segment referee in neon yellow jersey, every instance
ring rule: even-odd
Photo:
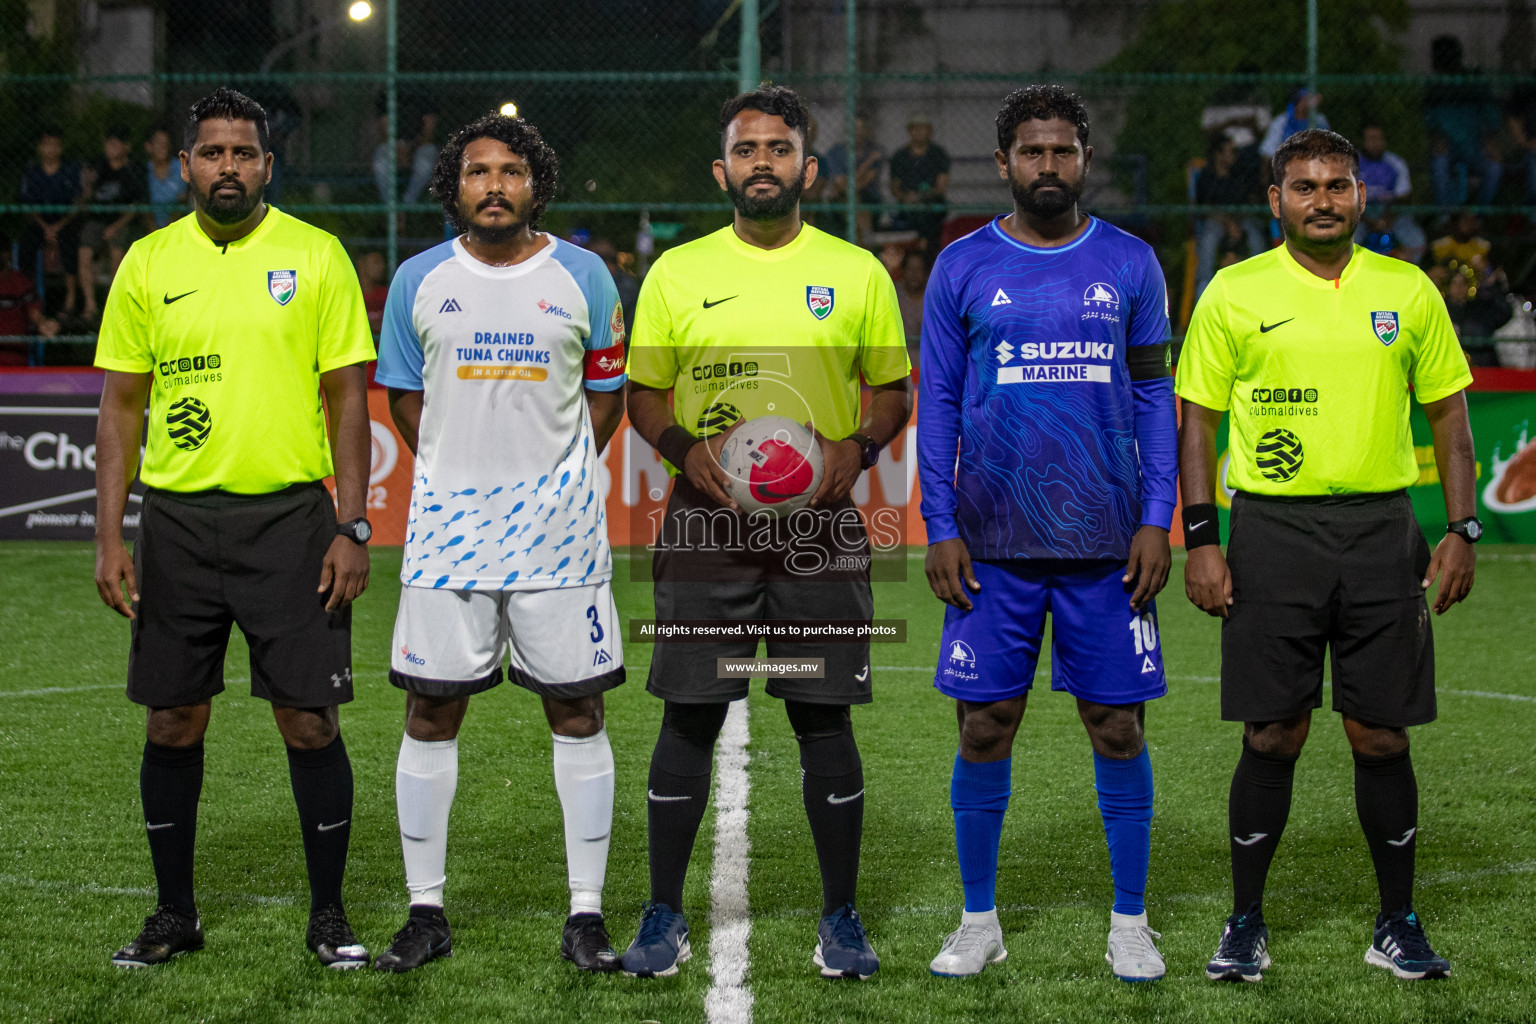
[[[1315,709],[1321,706],[1325,651],[1331,657],[1332,699],[1353,752],[1356,807],[1376,871],[1381,906],[1364,959],[1405,979],[1449,976],[1450,964],[1431,949],[1412,903],[1418,797],[1406,730],[1436,718],[1432,632],[1425,592],[1439,579],[1432,607],[1441,614],[1470,593],[1480,524],[1475,517],[1475,462],[1464,390],[1472,381],[1443,301],[1418,268],[1353,245],[1353,235],[1367,199],[1355,147],[1331,130],[1309,129],[1292,135],[1274,154],[1271,212],[1283,225],[1285,245],[1221,271],[1199,301],[1183,346],[1175,387],[1182,400],[1180,459],[1187,549],[1186,592],[1199,608],[1222,619],[1221,717],[1244,723],[1243,748],[1230,788],[1229,816],[1234,903],[1207,975],[1214,980],[1259,981],[1270,960],[1261,900],[1267,872],[1289,814],[1294,769]],[[1409,424],[1410,398],[1420,402],[1430,423],[1450,528],[1431,554],[1404,490],[1419,477]],[[1227,559],[1222,556],[1215,505],[1216,431],[1223,413],[1230,413],[1230,485],[1235,488]]]
[[[369,526],[364,515],[370,451],[365,369],[374,349],[357,278],[338,239],[268,206],[262,197],[272,169],[266,115],[259,104],[234,90],[219,89],[190,108],[179,160],[196,212],[133,244],[111,286],[95,362],[107,371],[97,428],[97,588],[105,604],[132,620],[127,697],[149,711],[140,780],[145,826],[158,887],[157,905],[138,936],[112,956],[120,967],[147,967],[203,946],[203,931],[193,894],[193,849],[211,699],[224,689],[223,668],[230,627],[237,624],[249,642],[251,694],[269,701],[286,747],[309,876],[311,907],[306,941],[323,965],[337,969],[363,967],[369,954],[354,938],[342,906],[341,891],[352,817],[353,773],[339,731],[337,706],[352,699],[349,604],[367,586]],[[147,488],[132,560],[123,545],[121,526],[129,484],[139,469]],[[336,505],[321,481],[335,471]]]
[[[736,208],[731,226],[662,254],[642,286],[630,355],[630,416],[637,430],[677,470],[654,558],[657,619],[730,621],[867,620],[873,616],[869,539],[848,491],[904,426],[911,411],[910,369],[892,277],[871,253],[801,222],[798,199],[817,176],[816,159],[805,150],[809,115],[794,91],[782,86],[769,86],[729,99],[720,113],[722,152],[712,171]],[[673,975],[690,951],[681,903],[688,863],[708,797],[714,746],[732,701],[748,695],[748,679],[720,676],[716,659],[755,657],[756,637],[713,643],[660,643],[655,648],[646,689],[667,702],[647,781],[651,891],[636,938],[621,959],[626,973],[648,977]],[[872,700],[868,642],[767,642],[767,655],[823,659],[821,678],[772,678],[766,692],[783,700],[800,749],[803,798],[822,876],[822,910],[813,960],[824,977],[868,978],[880,965],[854,906],[864,806],[862,763],[852,730],[849,705]],[[767,527],[738,513],[719,457],[731,425],[766,415],[814,423],[826,470],[811,506]],[[870,404],[860,417],[860,376],[872,387]]]

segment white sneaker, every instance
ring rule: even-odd
[[[1152,940],[1162,937],[1147,925],[1147,918],[1144,912],[1140,915],[1134,916],[1112,913],[1112,926],[1109,933],[1106,958],[1116,979],[1128,982],[1140,982],[1158,980],[1166,974],[1166,965]]]
[[[995,920],[963,923],[960,928],[948,935],[940,952],[929,965],[931,973],[938,976],[963,977],[979,974],[988,964],[1001,962],[1007,958],[1009,952],[1004,948],[1002,929]]]

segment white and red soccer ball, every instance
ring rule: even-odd
[[[823,476],[824,464],[818,440],[805,426],[786,417],[769,415],[755,418],[742,423],[726,441],[721,453],[720,464],[731,479],[726,491],[747,514],[762,512],[780,518],[806,506],[819,487]]]

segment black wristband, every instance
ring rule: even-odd
[[[681,472],[688,453],[694,445],[702,440],[680,425],[673,424],[663,431],[656,445],[658,452],[670,463]]]
[[[1182,517],[1184,528],[1184,539],[1186,550],[1193,550],[1200,547],[1221,544],[1217,507],[1213,502],[1190,506],[1185,506],[1182,511]]]

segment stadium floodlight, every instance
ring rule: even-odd
[[[515,102],[507,101],[502,104],[499,109],[499,113],[504,116],[511,117],[516,117],[518,113],[518,108]]]
[[[348,8],[348,15],[353,21],[360,22],[369,18],[373,12],[373,6],[366,0],[357,0]]]

